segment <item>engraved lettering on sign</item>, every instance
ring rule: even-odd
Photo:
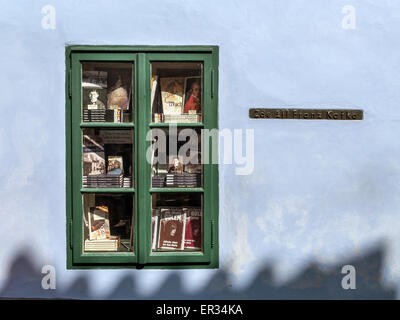
[[[310,120],[363,120],[363,110],[355,109],[277,109],[257,108],[253,108],[249,110],[249,117],[256,119],[287,119]]]

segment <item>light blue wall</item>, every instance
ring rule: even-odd
[[[1,48],[0,71],[0,218],[0,296],[35,296],[104,298],[166,297],[173,298],[192,297],[240,298],[355,297],[393,297],[400,288],[400,141],[398,137],[400,133],[400,3],[394,0],[334,1],[307,0],[229,1],[174,0],[112,1],[2,1],[0,7],[0,38]],[[219,128],[253,128],[255,137],[255,166],[253,174],[246,176],[235,175],[235,166],[220,165],[220,270],[190,270],[180,271],[140,270],[78,271],[66,270],[65,211],[65,46],[70,44],[189,45],[218,45],[220,49],[219,94]],[[248,120],[248,108],[255,107],[316,107],[363,108],[366,119],[358,122],[326,121]],[[341,289],[341,266],[351,262],[359,272],[358,290],[350,294]],[[42,265],[54,265],[57,272],[57,289],[51,292],[40,289]],[[48,3],[56,8],[56,30],[43,30],[41,8]],[[342,29],[343,5],[353,5],[356,10],[356,29]]]

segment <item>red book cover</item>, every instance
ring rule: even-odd
[[[158,249],[177,250],[184,250],[184,241],[185,219],[185,214],[181,208],[176,209],[170,208],[172,209],[161,209],[160,219],[159,226],[159,230]]]
[[[202,246],[202,214],[200,208],[189,208],[186,212],[185,238],[184,247],[186,249],[192,249],[201,250]]]

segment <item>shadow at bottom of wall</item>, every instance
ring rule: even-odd
[[[41,284],[43,276],[31,259],[27,252],[21,251],[10,266],[7,280],[0,292],[0,298],[52,298],[85,299],[99,298],[110,299],[158,299],[162,300],[181,299],[329,299],[396,299],[396,293],[394,289],[383,285],[382,278],[384,255],[385,251],[383,245],[379,245],[360,256],[349,259],[328,268],[322,268],[315,264],[311,264],[302,271],[293,279],[279,286],[274,284],[273,274],[271,265],[266,265],[258,271],[252,282],[246,287],[240,290],[233,290],[229,281],[229,273],[223,270],[218,271],[201,289],[193,293],[186,292],[179,273],[175,272],[169,275],[157,291],[152,296],[145,296],[141,295],[135,279],[140,276],[140,271],[132,271],[132,275],[124,275],[110,292],[102,296],[91,296],[89,279],[81,275],[71,283],[69,287],[63,289],[49,290],[43,290]],[[345,264],[355,266],[356,274],[356,289],[343,289],[342,280],[345,275],[340,272]]]

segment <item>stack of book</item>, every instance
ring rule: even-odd
[[[123,187],[124,181],[123,175],[98,174],[100,175],[93,175],[83,176],[83,187],[86,188],[118,188]]]
[[[95,240],[91,240],[87,239],[86,241],[85,239],[85,245],[84,247],[85,251],[118,251],[119,245],[119,239],[111,239]]]
[[[158,174],[152,177],[152,187],[155,188],[163,188],[165,185],[165,174]]]
[[[201,122],[201,115],[197,114],[164,114],[163,118],[165,123],[196,123]]]
[[[123,179],[123,188],[131,188],[132,186],[132,177],[130,176],[124,176]]]
[[[200,174],[192,173],[194,174],[187,173],[184,173],[180,174],[167,174],[166,177],[166,186],[169,187],[199,187],[201,184],[201,176]]]

